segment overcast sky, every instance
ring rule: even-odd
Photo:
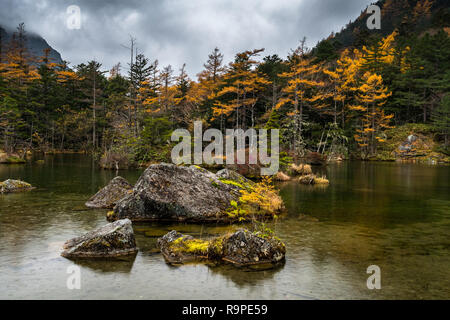
[[[321,39],[328,36],[332,31],[338,31],[348,22],[355,19],[371,0],[232,0],[102,0],[0,0],[0,25],[14,27],[20,22],[25,22],[27,29],[39,34],[68,61],[73,65],[95,59],[103,63],[103,69],[109,69],[119,61],[125,69],[129,60],[129,51],[120,45],[129,45],[129,34],[136,38],[138,50],[152,60],[158,59],[161,67],[170,64],[177,70],[186,62],[189,75],[194,76],[199,72],[208,55],[215,46],[219,47],[225,56],[225,61],[229,62],[238,51],[257,48],[266,48],[264,55],[277,54],[284,58],[304,35],[309,46],[313,46]],[[70,30],[66,25],[69,16],[66,11],[69,5],[77,5],[81,10],[81,30]]]

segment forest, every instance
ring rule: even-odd
[[[135,39],[130,37],[130,61],[125,65],[118,63],[110,70],[103,70],[101,61],[89,61],[75,66],[50,60],[47,49],[38,58],[27,51],[27,32],[22,22],[9,41],[0,41],[0,144],[4,152],[24,157],[28,151],[55,152],[84,152],[94,154],[106,168],[112,159],[124,167],[170,159],[171,132],[178,128],[192,129],[194,121],[202,121],[204,128],[255,128],[280,129],[281,147],[284,157],[301,158],[308,152],[317,152],[330,158],[390,160],[391,155],[384,153],[392,131],[416,129],[431,133],[436,144],[435,152],[449,156],[450,80],[450,29],[445,19],[433,19],[426,31],[416,32],[410,28],[395,28],[388,35],[359,33],[357,28],[353,29],[352,43],[344,46],[346,29],[320,42],[313,48],[307,48],[305,38],[285,58],[277,55],[264,55],[264,48],[257,48],[237,53],[230,63],[226,64],[219,47],[205,55],[204,70],[197,74],[197,79],[189,79],[185,65],[178,69],[171,66],[160,66],[156,57],[149,57],[133,48]],[[427,15],[427,8],[420,7],[418,2],[417,14]]]

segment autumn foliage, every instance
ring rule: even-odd
[[[117,64],[107,73],[100,62],[91,61],[72,67],[67,63],[55,63],[49,56],[49,50],[36,57],[28,51],[25,27],[21,24],[10,40],[0,39],[0,137],[3,149],[9,152],[34,149],[48,152],[67,149],[89,151],[112,158],[125,159],[129,162],[167,160],[171,148],[170,135],[174,129],[181,128],[192,130],[192,121],[201,120],[205,127],[217,128],[223,132],[227,128],[263,128],[280,130],[281,148],[285,162],[314,153],[326,159],[348,157],[369,158],[376,155],[378,150],[386,141],[386,130],[410,122],[434,123],[443,141],[448,141],[448,128],[444,120],[448,118],[446,93],[449,89],[448,65],[450,48],[449,34],[444,29],[431,35],[411,36],[401,29],[395,29],[389,34],[355,40],[351,46],[340,47],[332,35],[312,49],[308,48],[305,39],[283,59],[277,55],[264,56],[264,49],[245,50],[227,58],[215,47],[205,60],[204,67],[193,80],[188,74],[189,65],[176,69],[171,66],[160,66],[158,60],[148,58],[136,49],[134,39],[130,40],[130,61],[125,65]],[[419,21],[432,12],[433,1],[419,2],[411,8],[412,18]],[[389,9],[398,10],[404,7],[396,2],[386,1],[382,14],[389,15]]]

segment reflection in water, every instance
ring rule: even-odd
[[[100,260],[78,259],[73,262],[79,266],[89,268],[95,271],[102,273],[130,273],[132,269],[136,256],[137,255],[133,255],[123,259],[114,259],[114,261],[108,260]]]
[[[230,280],[239,287],[253,287],[261,284],[261,282],[265,282],[273,279],[274,275],[283,269],[284,264],[282,264],[273,269],[265,270],[253,270],[246,268],[237,268],[231,265],[225,265],[213,266],[209,268],[213,274],[219,274]]]
[[[240,226],[143,223],[134,224],[138,253],[132,261],[72,261],[59,256],[62,244],[68,239],[80,235],[106,223],[104,210],[87,210],[83,203],[117,174],[112,171],[99,170],[93,164],[90,158],[78,155],[45,156],[45,163],[14,166],[0,165],[0,181],[9,178],[22,179],[33,184],[37,189],[27,193],[0,195],[0,298],[117,299],[286,299],[411,298],[415,299],[450,298],[450,254],[450,203],[449,194],[450,168],[446,166],[431,166],[412,164],[353,162],[334,164],[322,169],[315,168],[319,175],[326,174],[331,184],[325,187],[306,186],[293,182],[279,183],[287,211],[277,222],[269,224],[287,245],[286,265],[273,270],[251,271],[227,265],[221,266],[194,264],[175,268],[167,265],[156,247],[157,238],[171,230],[175,230],[198,237],[210,237],[234,230]],[[75,264],[81,268],[82,290],[67,290],[67,267]],[[380,265],[382,290],[367,290],[367,267],[373,264]],[[122,176],[134,184],[142,170],[119,171]]]

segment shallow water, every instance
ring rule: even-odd
[[[292,182],[280,184],[281,194],[286,204],[287,213],[272,227],[287,246],[286,264],[278,269],[266,271],[249,271],[227,266],[215,267],[203,265],[168,266],[156,249],[157,237],[173,229],[197,236],[219,234],[229,230],[231,226],[170,224],[134,224],[139,253],[133,261],[73,262],[59,256],[62,243],[69,238],[82,234],[106,223],[104,210],[87,210],[83,203],[114,176],[115,172],[97,169],[90,158],[78,155],[45,156],[45,164],[0,165],[0,181],[10,178],[23,179],[38,188],[27,193],[0,195],[0,299],[7,299],[204,299],[383,299],[450,299],[450,199],[449,195],[450,167],[411,164],[348,162],[330,165],[323,171],[332,183],[327,187],[302,186]],[[381,290],[369,290],[366,285],[367,277],[366,269],[370,265],[378,265],[381,269]],[[75,264],[81,268],[81,290],[67,290],[67,268]],[[140,170],[119,171],[119,174],[134,183],[140,175]]]

